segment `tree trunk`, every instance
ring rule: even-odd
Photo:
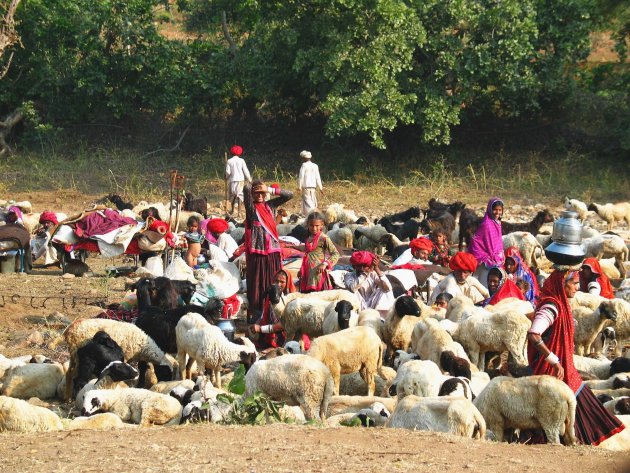
[[[24,115],[21,109],[17,109],[7,116],[5,120],[0,123],[0,158],[4,157],[7,154],[11,154],[12,150],[8,144],[6,139],[9,134],[14,126],[20,122],[24,117]]]
[[[14,18],[15,12],[21,0],[11,0],[11,2],[5,10],[4,17],[0,19],[0,59],[4,55],[5,51],[20,41],[15,28],[15,22]],[[0,80],[6,75],[13,57],[13,54],[11,54],[6,64],[0,70]]]
[[[230,33],[228,28],[226,16],[226,12],[223,10],[221,13],[221,20],[222,28],[224,36],[227,41],[229,45],[230,52],[234,55],[236,54],[237,47]]]

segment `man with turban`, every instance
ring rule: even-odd
[[[369,308],[377,310],[383,318],[395,302],[391,284],[379,266],[380,261],[379,257],[368,251],[355,251],[350,258],[350,263],[353,267],[353,271],[346,274],[344,278],[344,282],[348,290],[356,294],[360,301],[361,306],[361,310]]]
[[[303,163],[300,169],[298,183],[298,188],[302,193],[302,214],[307,217],[310,212],[318,207],[317,196],[316,190],[319,189],[323,193],[323,188],[319,172],[318,165],[312,162],[312,152],[304,150],[300,154]]]
[[[57,253],[54,247],[48,245],[49,243],[54,226],[58,225],[58,219],[55,213],[51,211],[45,211],[40,215],[39,222],[39,227],[36,232],[35,237],[31,239],[31,248],[32,260],[35,261],[45,255],[44,265],[49,265],[54,264],[57,260]]]
[[[488,290],[472,275],[477,268],[477,260],[472,254],[463,252],[458,252],[450,260],[449,267],[453,272],[444,278],[437,286],[431,295],[430,302],[431,306],[439,294],[444,293],[448,293],[454,297],[462,295],[467,297],[477,304],[490,297]]]
[[[251,183],[252,181],[246,162],[241,157],[243,150],[241,146],[235,145],[230,148],[231,157],[226,164],[225,176],[228,187],[228,199],[231,205],[230,214],[234,212],[235,206],[237,217],[240,217],[240,208],[244,198],[243,191],[245,180]]]
[[[402,266],[406,264],[415,265],[428,265],[433,264],[428,260],[429,256],[434,248],[434,244],[429,238],[423,237],[412,239],[409,245],[409,249],[405,250],[392,264],[393,267]]]
[[[203,234],[208,245],[207,255],[209,260],[229,261],[238,247],[238,245],[231,235],[228,234],[229,226],[226,220],[219,218],[211,218],[202,221],[200,224],[200,232]]]

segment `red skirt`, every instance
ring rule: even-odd
[[[587,385],[583,384],[577,394],[577,402],[575,426],[575,432],[577,439],[583,444],[598,446],[603,441],[621,431],[626,427],[613,415],[606,410]]]
[[[257,318],[263,308],[264,298],[263,294],[266,289],[273,284],[273,278],[277,272],[281,270],[281,260],[280,251],[266,255],[251,253],[247,253],[246,258],[246,276],[248,307],[248,314],[251,322]]]

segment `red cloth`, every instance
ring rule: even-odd
[[[277,194],[280,189],[280,188],[279,184],[275,183],[274,183],[269,186],[269,187],[273,188],[276,192]]]
[[[243,151],[242,147],[238,145],[235,145],[230,148],[230,152],[232,155],[241,156],[241,155],[243,152]]]
[[[595,257],[585,258],[582,266],[588,266],[597,277],[597,281],[600,285],[601,289],[600,295],[608,299],[612,299],[615,297],[613,289],[609,279],[602,271],[599,261]],[[581,271],[580,273],[580,290],[584,292],[588,292],[588,282]]]
[[[327,263],[327,268],[326,272],[322,274],[318,284],[309,286],[309,275],[314,266],[309,263],[309,254],[317,248],[322,233],[321,231],[313,236],[312,242],[307,238],[305,245],[305,250],[300,269],[300,292],[317,292],[332,289],[332,285],[329,278],[327,270],[332,269],[330,261],[315,261],[314,264],[319,265],[323,263]]]
[[[477,259],[472,254],[464,252],[457,252],[451,259],[449,263],[450,269],[454,271],[458,270],[465,271],[474,272],[477,267]]]
[[[124,217],[117,212],[110,209],[106,209],[103,211],[93,212],[87,215],[75,224],[75,232],[78,237],[90,237],[96,235],[103,235],[126,225],[133,225],[137,224],[136,220],[130,218]]]
[[[431,240],[427,238],[423,237],[412,239],[409,246],[412,251],[413,252],[421,250],[425,250],[429,252],[433,250],[434,246]]]
[[[426,269],[425,265],[418,264],[406,263],[407,264],[400,265],[396,265],[391,267],[392,270],[399,269],[420,270]],[[431,263],[427,265],[431,266]]]
[[[254,208],[259,222],[270,236],[277,241],[279,241],[279,236],[277,230],[275,218],[269,205],[265,202],[258,203],[254,203]],[[245,223],[245,244],[247,249],[251,249],[251,228],[248,220],[246,218]],[[262,252],[258,252],[261,254],[268,254]]]
[[[226,232],[228,230],[229,226],[227,221],[223,219],[219,218],[213,218],[208,220],[206,228],[209,232],[219,234]]]
[[[230,319],[235,318],[240,309],[241,303],[240,299],[238,298],[236,292],[235,294],[223,300],[224,304],[221,317],[225,319]]]
[[[358,266],[360,265],[369,266],[373,263],[375,256],[374,254],[368,251],[355,251],[352,255],[350,259],[350,264],[353,266]]]
[[[169,229],[169,225],[165,222],[160,220],[155,219],[150,223],[149,228],[149,230],[154,231],[162,235],[166,235],[168,233]]]
[[[564,370],[564,381],[576,394],[582,383],[582,379],[573,364],[574,342],[574,324],[570,305],[564,290],[565,278],[568,272],[555,270],[542,286],[540,301],[536,310],[545,304],[551,303],[557,308],[558,314],[552,326],[543,335],[544,344],[558,357]],[[552,375],[552,365],[537,351],[535,344],[528,342],[528,355],[529,363],[534,375]]]
[[[132,310],[114,309],[107,309],[97,315],[96,318],[113,320],[127,322],[133,322],[139,315],[139,310],[137,309]]]
[[[521,300],[526,300],[522,292],[518,286],[509,278],[505,277],[502,284],[488,302],[489,305],[494,305],[504,299],[512,297],[513,298],[517,298]]]
[[[58,220],[54,212],[49,211],[45,211],[40,215],[39,222],[41,225],[45,222],[50,222],[56,225],[58,224]]]

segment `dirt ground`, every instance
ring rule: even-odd
[[[409,471],[423,469],[434,471],[527,471],[538,472],[587,471],[630,472],[630,455],[608,452],[592,447],[567,448],[563,447],[512,445],[468,440],[433,433],[378,429],[302,427],[286,425],[255,427],[204,425],[190,425],[173,428],[134,429],[106,432],[81,431],[40,434],[0,434],[0,472],[83,472],[108,470],[121,472],[238,471],[329,471],[340,469],[347,471]],[[124,264],[122,258],[110,259],[91,257],[87,261],[94,273],[93,277],[63,279],[58,268],[36,268],[32,275],[0,274],[0,353],[9,357],[30,354],[44,354],[58,361],[65,361],[68,355],[63,345],[51,350],[49,345],[71,319],[81,316],[91,316],[102,309],[96,304],[119,302],[124,294],[124,278],[104,278],[105,267]],[[89,205],[96,198],[69,191],[31,193],[13,198],[30,199],[36,211],[51,209],[72,213]],[[510,220],[526,220],[535,213],[531,201],[514,202]],[[392,196],[388,204],[396,211],[405,207],[406,195]],[[383,213],[380,208],[347,205],[360,213],[378,215]],[[560,209],[557,202],[550,209],[557,215]],[[479,201],[474,204],[482,209],[485,202]]]

